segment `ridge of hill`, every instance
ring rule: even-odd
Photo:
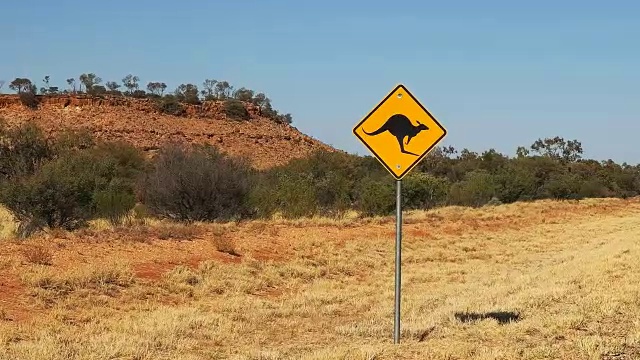
[[[37,95],[38,109],[30,109],[22,104],[18,95],[0,95],[0,119],[4,119],[11,127],[33,120],[48,136],[52,136],[66,129],[90,131],[98,140],[125,141],[151,154],[167,142],[175,142],[195,144],[209,144],[217,146],[221,151],[230,155],[246,157],[256,169],[263,169],[285,164],[293,159],[306,157],[316,150],[338,151],[332,147],[301,132],[296,128],[288,124],[276,122],[260,115],[260,109],[252,103],[243,103],[251,118],[246,121],[228,119],[224,110],[224,101],[206,101],[199,105],[184,104],[186,116],[174,116],[161,113],[155,108],[153,99],[141,99],[118,96],[60,95]]]

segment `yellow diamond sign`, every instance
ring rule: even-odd
[[[400,180],[432,150],[446,135],[446,130],[408,90],[404,85],[399,84],[367,115],[354,127],[353,133],[373,154],[396,179]]]

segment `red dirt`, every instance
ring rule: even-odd
[[[0,95],[0,119],[4,117],[11,126],[31,121],[42,127],[50,137],[67,128],[78,130],[82,129],[90,131],[98,139],[114,141],[122,140],[151,153],[167,142],[177,142],[215,145],[228,154],[248,158],[254,167],[262,169],[284,164],[295,158],[303,158],[317,150],[337,151],[331,147],[302,133],[290,125],[278,123],[260,116],[259,110],[255,105],[248,103],[244,104],[251,116],[251,121],[227,120],[223,110],[223,103],[218,101],[209,101],[201,105],[188,105],[188,117],[176,117],[158,113],[149,99],[136,99],[120,97],[110,97],[105,99],[67,95],[39,97],[40,107],[36,110],[31,110],[21,105],[17,95]]]
[[[7,273],[0,273],[0,321],[22,321],[28,319],[30,316],[30,311],[25,307],[24,300],[24,288],[18,278],[11,274]]]

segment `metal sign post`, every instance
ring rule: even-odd
[[[353,133],[371,152],[390,173],[396,180],[397,191],[396,202],[395,283],[394,332],[394,343],[399,343],[400,339],[401,266],[402,210],[401,197],[401,179],[406,175],[446,136],[447,131],[436,119],[409,91],[404,85],[398,84],[378,105],[353,128]]]
[[[395,291],[394,326],[394,343],[398,344],[400,340],[400,313],[401,291],[401,251],[402,229],[402,219],[401,188],[402,180],[396,180],[396,231],[395,254]]]

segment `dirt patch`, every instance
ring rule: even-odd
[[[227,263],[239,263],[242,258],[222,253],[206,256],[194,256],[177,261],[167,261],[157,260],[149,262],[140,263],[133,266],[133,270],[136,277],[140,279],[154,281],[160,280],[164,274],[179,266],[187,266],[192,269],[196,270],[203,262],[212,260]]]
[[[24,306],[25,299],[24,297],[25,291],[24,287],[16,276],[6,273],[0,273],[0,321],[23,321],[29,318],[33,314]]]

